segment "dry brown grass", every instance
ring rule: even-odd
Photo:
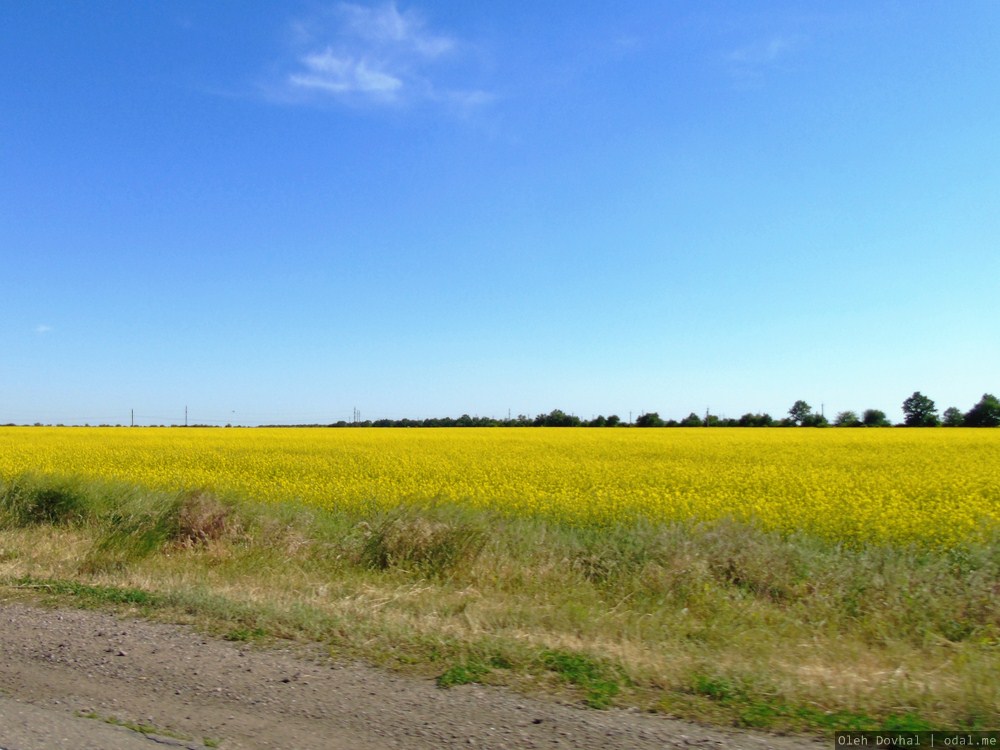
[[[174,541],[183,547],[204,546],[227,537],[233,538],[239,534],[240,527],[232,508],[207,491],[199,490],[186,493],[180,498],[176,512],[176,528]]]

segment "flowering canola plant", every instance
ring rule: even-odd
[[[370,506],[446,501],[463,503],[512,516],[542,517],[582,525],[734,518],[782,532],[803,531],[833,541],[950,547],[993,540],[1000,526],[1000,430],[970,429],[569,429],[547,428],[316,429],[272,428],[237,429],[0,427],[0,479],[26,474],[81,477],[174,492],[195,487],[266,502],[296,501],[328,508],[362,509]]]

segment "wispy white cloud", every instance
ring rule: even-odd
[[[435,58],[452,51],[456,45],[456,41],[448,36],[429,31],[423,19],[413,10],[401,14],[394,2],[378,7],[367,7],[343,2],[338,6],[340,14],[344,19],[343,29],[359,38],[376,45],[397,47],[409,50],[422,57]]]
[[[277,94],[285,101],[311,101],[331,98],[352,103],[401,104],[424,100],[468,108],[480,105],[493,98],[487,92],[474,88],[462,89],[441,82],[445,75],[453,75],[460,69],[469,46],[453,36],[431,29],[424,17],[414,10],[401,11],[394,2],[371,6],[342,2],[322,13],[295,21],[291,26],[294,42],[291,61],[285,65]]]
[[[776,36],[731,51],[728,56],[729,62],[752,65],[759,65],[772,63],[795,49],[799,42],[796,38]]]
[[[329,46],[325,51],[304,56],[301,60],[304,70],[289,75],[288,81],[294,87],[319,90],[335,94],[357,92],[375,97],[393,97],[404,85],[402,79],[385,70],[379,69],[378,64],[364,59],[357,59],[350,56],[339,56]]]
[[[35,326],[34,331],[37,335],[44,335],[49,333],[53,331],[52,327],[46,324],[39,324]]]
[[[774,35],[729,51],[724,57],[731,74],[738,82],[756,84],[762,81],[766,73],[784,64],[805,46],[806,42],[804,37],[796,35]]]

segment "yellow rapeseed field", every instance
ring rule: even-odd
[[[29,473],[117,481],[168,491],[196,488],[272,502],[295,500],[330,508],[449,500],[514,515],[537,516],[584,524],[607,524],[645,518],[656,520],[737,518],[782,531],[801,530],[844,542],[914,543],[945,547],[989,540],[1000,526],[1000,430],[944,429],[567,429],[526,428],[382,429],[237,429],[0,427],[0,478]]]

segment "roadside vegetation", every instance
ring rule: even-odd
[[[1000,537],[958,546],[843,544],[806,533],[770,531],[736,519],[658,523],[636,519],[587,526],[543,517],[517,517],[452,502],[416,502],[335,508],[284,502],[255,503],[244,496],[193,489],[178,493],[81,478],[23,474],[0,481],[0,579],[5,597],[23,596],[60,605],[107,607],[191,624],[236,642],[284,639],[325,643],[334,658],[358,659],[435,678],[442,689],[469,682],[500,684],[531,692],[547,692],[597,708],[628,705],[705,722],[815,733],[844,729],[995,728],[1000,709]]]

